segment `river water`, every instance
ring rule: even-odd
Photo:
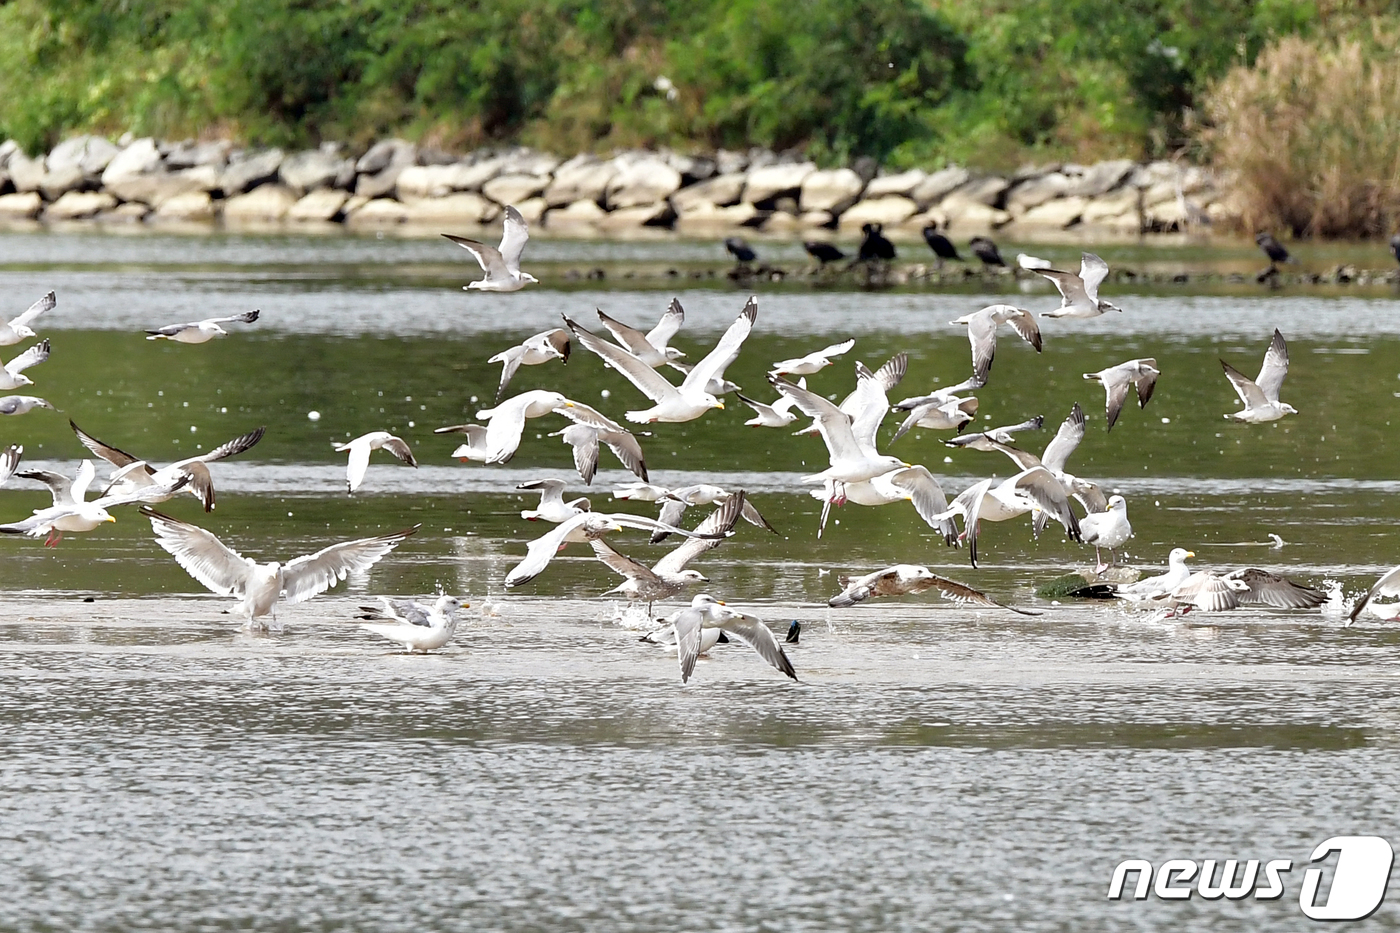
[[[823,536],[798,478],[825,465],[819,441],[744,426],[741,403],[642,439],[654,481],[672,485],[705,479],[746,489],[780,534],[747,526],[698,563],[711,593],[762,616],[779,632],[801,621],[794,685],[738,645],[720,646],[683,688],[673,658],[640,643],[606,590],[619,581],[581,549],[566,549],[536,581],[506,594],[500,581],[542,529],[519,519],[518,481],[558,475],[597,509],[646,510],[610,499],[611,485],[633,479],[609,460],[591,488],[577,479],[554,417],[530,422],[518,456],[506,466],[458,465],[433,427],[467,420],[493,397],[499,369],[484,358],[568,315],[590,327],[594,308],[648,324],[677,296],[688,314],[676,344],[698,359],[754,291],[759,324],[729,376],[764,400],[767,364],[855,334],[856,350],[809,382],[838,398],[852,387],[851,361],[911,355],[900,397],[963,378],[968,342],[950,319],[998,299],[1045,311],[1057,302],[1040,286],[875,292],[691,277],[715,263],[715,244],[531,242],[545,285],[509,296],[462,293],[470,271],[447,243],[389,238],[131,237],[69,232],[0,235],[0,283],[11,315],[52,287],[60,304],[44,322],[54,355],[29,375],[63,414],[39,410],[0,422],[0,443],[24,443],[26,465],[71,471],[83,453],[66,422],[157,463],[189,456],[261,424],[269,432],[252,452],[214,467],[219,507],[207,516],[188,498],[161,506],[262,560],[308,553],[335,541],[421,524],[419,532],[366,575],[281,614],[282,636],[252,637],[158,547],[136,513],[48,550],[32,539],[4,539],[0,570],[0,930],[557,930],[1298,929],[1301,879],[1314,845],[1334,835],[1400,836],[1392,787],[1400,778],[1400,708],[1394,627],[1374,621],[1344,628],[1338,611],[1232,613],[1167,621],[1109,604],[1054,603],[1034,595],[1039,585],[1092,561],[1092,551],[1016,522],[985,526],[976,570],[904,506],[840,508]],[[1118,288],[1109,297],[1126,312],[1089,321],[1045,321],[1042,355],[1004,332],[979,415],[998,425],[1042,413],[1053,427],[1078,400],[1090,426],[1070,469],[1126,496],[1136,533],[1126,552],[1148,570],[1181,545],[1204,567],[1261,566],[1353,596],[1400,559],[1392,421],[1400,416],[1400,321],[1392,291]],[[1282,900],[1107,900],[1113,867],[1125,859],[1292,859]],[[473,602],[455,642],[431,657],[405,656],[354,626],[356,608],[378,594],[428,594],[441,587]],[[934,594],[828,611],[838,574],[916,562],[1043,615],[959,608]],[[1217,359],[1254,375],[1275,326],[1289,339],[1292,367],[1282,395],[1302,412],[1274,425],[1240,426],[1221,417],[1237,406]],[[568,364],[522,368],[511,388],[553,387],[617,416],[642,397],[579,347]],[[1103,391],[1080,375],[1137,356],[1155,356],[1164,372],[1152,401],[1103,431]],[[935,471],[951,494],[1010,463],[917,430],[888,449]],[[347,498],[334,442],[374,429],[395,430],[416,449],[418,470],[377,454],[360,493]],[[259,307],[261,321],[201,347],[140,340],[141,328]],[[0,492],[0,516],[16,521],[48,494],[15,481]],[[1155,263],[1208,261],[1199,247],[1152,256]],[[664,551],[620,535],[619,549],[651,561]],[[1389,902],[1366,925],[1399,926]]]

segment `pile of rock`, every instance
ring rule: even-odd
[[[227,226],[343,224],[355,226],[406,224],[452,228],[490,224],[509,203],[546,230],[614,235],[649,226],[706,235],[742,227],[776,231],[824,228],[853,232],[868,222],[913,235],[931,222],[962,235],[998,229],[1012,237],[1082,227],[1118,234],[1174,230],[1235,215],[1207,171],[1166,162],[1109,161],[1090,166],[1063,164],[1027,168],[1007,177],[955,167],[885,173],[867,160],[852,168],[822,169],[813,163],[760,150],[690,157],[667,151],[623,153],[607,159],[585,154],[567,160],[527,149],[485,150],[461,156],[395,139],[381,141],[355,159],[334,144],[299,152],[242,149],[229,142],[173,142],[124,138],[119,145],[93,135],[66,140],[46,155],[30,158],[12,140],[0,145],[0,219],[221,223]]]

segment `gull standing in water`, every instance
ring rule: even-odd
[[[348,442],[332,445],[336,452],[349,452],[347,471],[347,492],[353,494],[360,486],[364,478],[372,451],[380,449],[386,450],[401,461],[416,468],[418,465],[408,444],[400,438],[386,431],[378,431],[365,434]]]
[[[168,490],[164,498],[147,498],[142,501],[153,502],[165,501],[173,496],[176,482],[182,477],[189,476],[188,485],[180,484],[192,495],[199,499],[207,512],[215,509],[215,493],[208,464],[245,452],[257,444],[265,434],[265,427],[259,427],[198,456],[184,459],[164,468],[157,469],[147,462],[111,445],[105,443],[86,433],[70,420],[70,426],[81,443],[95,455],[118,468],[111,476],[103,495],[130,495],[145,487],[159,487]]]
[[[384,608],[361,607],[367,614],[363,618],[381,620],[359,625],[362,629],[403,645],[407,652],[425,653],[445,646],[453,637],[457,623],[455,614],[458,609],[471,608],[462,597],[444,595],[438,597],[430,606],[411,600],[396,600],[380,596]]]
[[[1179,547],[1172,549],[1169,555],[1169,569],[1165,574],[1142,579],[1130,585],[1118,586],[1114,591],[1115,596],[1139,602],[1164,597],[1183,584],[1192,575],[1186,564],[1186,559],[1195,556],[1194,552]]]
[[[844,588],[842,592],[828,601],[828,606],[835,608],[849,607],[868,598],[909,595],[937,588],[943,597],[964,604],[1008,609],[1023,615],[1039,615],[1039,612],[1019,609],[1000,603],[968,585],[934,574],[926,566],[899,564],[858,577],[844,575],[838,576],[838,584]]]
[[[532,274],[520,272],[520,259],[528,239],[528,227],[523,217],[515,207],[509,205],[505,207],[503,236],[498,249],[475,240],[449,234],[441,235],[470,252],[484,271],[486,276],[465,286],[463,290],[476,290],[496,292],[511,292],[519,290],[527,284],[539,282]]]
[[[201,344],[217,337],[227,336],[227,332],[220,325],[224,323],[253,323],[259,319],[260,309],[249,312],[232,316],[207,319],[200,321],[169,325],[155,329],[147,330],[147,340],[155,340],[164,339],[187,344]]]
[[[979,380],[984,384],[992,365],[996,346],[996,333],[999,325],[1007,324],[1039,353],[1042,349],[1041,335],[1033,316],[1028,311],[1004,304],[995,304],[955,319],[950,324],[967,326],[972,355],[974,379]]]
[[[256,620],[270,614],[277,629],[275,607],[280,599],[291,605],[304,601],[329,589],[353,572],[365,572],[421,526],[385,535],[334,544],[311,555],[294,558],[284,564],[276,561],[261,564],[232,550],[206,529],[175,519],[143,505],[141,511],[151,522],[157,541],[191,577],[218,595],[231,596],[240,600],[238,609],[245,617],[250,629],[267,631],[269,626]]]
[[[681,610],[666,619],[674,626],[678,649],[678,657],[683,683],[687,683],[693,673],[700,650],[703,629],[719,628],[727,635],[750,646],[763,660],[796,682],[797,677],[789,659],[771,631],[760,619],[728,608],[726,604],[706,594],[694,596],[690,607]]]
[[[1128,519],[1126,501],[1121,495],[1113,495],[1108,500],[1108,507],[1106,511],[1090,513],[1080,520],[1080,529],[1083,543],[1095,546],[1097,565],[1094,572],[1101,573],[1110,566],[1102,561],[1101,548],[1109,548],[1111,561],[1117,561],[1114,551],[1132,536],[1132,529]]]
[[[1135,389],[1140,409],[1144,408],[1152,396],[1156,381],[1160,374],[1155,358],[1141,358],[1127,361],[1094,373],[1083,373],[1083,379],[1100,382],[1106,390],[1106,430],[1111,431],[1119,416],[1126,400],[1130,387]]]
[[[50,356],[50,342],[47,338],[34,345],[4,364],[0,371],[0,390],[14,390],[34,383],[26,376],[22,375],[23,370],[44,362]]]
[[[512,378],[521,365],[539,365],[558,358],[567,364],[570,353],[569,332],[560,327],[531,336],[521,343],[489,358],[488,363],[502,362],[503,368],[496,398],[498,403]]]
[[[635,423],[665,422],[677,423],[695,420],[712,408],[724,409],[724,402],[706,390],[712,379],[722,380],[726,368],[733,362],[751,331],[757,315],[757,297],[750,297],[743,310],[708,354],[691,369],[680,386],[671,384],[647,364],[623,348],[602,339],[566,317],[564,322],[585,347],[598,355],[656,404],[651,409],[628,411],[625,417]]]
[[[1224,373],[1245,406],[1243,411],[1224,414],[1225,418],[1250,423],[1264,423],[1279,420],[1287,414],[1296,414],[1297,410],[1290,405],[1279,401],[1279,395],[1283,381],[1287,374],[1289,365],[1287,345],[1279,330],[1276,329],[1266,352],[1261,370],[1256,380],[1250,380],[1221,359]]]
[[[1107,263],[1095,254],[1082,253],[1080,274],[1052,269],[1037,269],[1031,270],[1051,280],[1062,295],[1062,304],[1058,310],[1042,313],[1041,317],[1060,318],[1089,318],[1098,316],[1108,311],[1121,311],[1122,309],[1098,297],[1098,290],[1109,271]]]
[[[33,303],[24,313],[7,322],[0,321],[0,346],[13,345],[36,335],[30,325],[41,315],[52,309],[56,304],[55,292],[51,291]]]

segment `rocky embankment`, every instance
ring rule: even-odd
[[[170,142],[78,136],[65,141],[46,154],[30,157],[11,141],[0,144],[0,220],[212,224],[241,226],[341,224],[364,228],[408,224],[440,228],[490,224],[507,204],[515,204],[532,224],[568,235],[622,235],[644,228],[663,228],[700,236],[748,228],[774,232],[830,229],[851,232],[870,222],[913,236],[931,222],[960,236],[996,230],[1011,238],[1044,236],[1072,228],[1087,235],[1117,236],[1170,231],[1234,217],[1228,199],[1207,170],[1165,162],[1108,161],[1092,165],[1055,164],[1023,169],[1007,177],[958,167],[887,173],[866,159],[853,168],[822,169],[809,162],[759,150],[696,157],[667,152],[628,152],[607,159],[585,154],[566,159],[525,149],[480,151],[461,156],[399,140],[382,141],[358,156],[330,143],[316,150],[242,149],[229,142]]]

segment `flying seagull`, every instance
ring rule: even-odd
[[[509,205],[505,207],[503,236],[498,249],[475,240],[449,234],[441,235],[470,252],[485,272],[484,278],[468,283],[463,290],[477,290],[497,292],[511,292],[519,290],[527,284],[539,282],[533,275],[520,271],[520,259],[528,238],[528,227],[523,217],[515,207]]]
[[[1121,311],[1122,309],[1098,297],[1098,290],[1108,273],[1108,264],[1095,254],[1084,252],[1082,256],[1079,274],[1047,268],[1032,270],[1052,281],[1062,296],[1062,303],[1059,309],[1042,313],[1042,317],[1092,318],[1109,311]]]
[[[584,543],[625,528],[641,529],[651,532],[661,529],[690,538],[722,538],[727,535],[696,532],[664,525],[658,521],[640,516],[619,513],[582,512],[558,524],[549,532],[527,544],[527,555],[505,576],[505,587],[511,588],[528,582],[543,572],[557,552],[570,543]]]
[[[1039,612],[1019,609],[1000,603],[968,585],[934,574],[926,566],[899,564],[858,577],[846,575],[838,576],[838,583],[845,589],[827,602],[830,607],[841,608],[848,607],[869,598],[916,594],[936,587],[943,597],[959,603],[1006,609],[1024,615],[1039,615]]]
[[[649,332],[644,333],[609,316],[600,310],[595,311],[600,320],[621,346],[654,369],[685,357],[684,353],[667,345],[683,324],[685,313],[679,301],[673,298],[667,310]]]
[[[567,364],[570,353],[570,334],[562,328],[556,328],[532,336],[521,343],[489,358],[488,363],[502,362],[503,367],[496,398],[498,403],[520,365],[539,365],[558,358]]]
[[[999,325],[1008,324],[1016,333],[1039,353],[1042,349],[1041,333],[1031,313],[1008,304],[994,304],[955,319],[950,324],[967,326],[971,348],[974,378],[984,384],[993,362],[996,345],[996,333]]]
[[[205,319],[200,321],[169,325],[155,329],[147,330],[147,340],[165,339],[187,344],[201,344],[217,337],[227,336],[227,332],[220,325],[226,323],[253,323],[259,319],[260,309],[233,316]]]
[[[1083,379],[1100,382],[1106,390],[1106,430],[1110,431],[1118,419],[1131,388],[1135,389],[1140,409],[1144,408],[1152,396],[1160,371],[1154,358],[1142,358],[1127,361],[1094,373],[1083,373]]]
[[[386,450],[401,461],[416,468],[418,464],[408,444],[400,438],[386,431],[375,431],[360,436],[348,442],[333,445],[335,452],[349,452],[347,472],[347,485],[348,493],[354,493],[360,486],[364,478],[372,451],[380,449]]]
[[[261,427],[232,439],[203,454],[176,462],[164,468],[156,468],[146,461],[89,435],[70,420],[70,426],[80,442],[95,455],[118,468],[110,477],[103,495],[130,495],[145,487],[164,488],[168,493],[162,498],[148,498],[143,501],[156,502],[165,501],[173,496],[177,481],[185,475],[190,479],[183,488],[200,500],[206,512],[215,509],[215,493],[208,464],[245,452],[261,441],[266,429]]]
[[[649,478],[644,455],[636,436],[621,425],[586,404],[576,402],[555,410],[575,423],[548,436],[558,436],[572,448],[574,463],[579,474],[586,484],[591,484],[597,472],[600,446],[606,446],[627,469],[644,481]],[[642,436],[651,436],[644,431]]]
[[[0,346],[6,346],[18,343],[25,339],[36,336],[30,325],[41,315],[55,307],[56,297],[54,292],[50,291],[31,305],[25,312],[7,322],[0,321]]]
[[[50,356],[50,343],[47,338],[34,345],[4,364],[0,371],[0,390],[14,390],[34,383],[26,376],[22,375],[22,371],[43,362]]]
[[[522,439],[526,420],[545,416],[562,408],[570,408],[575,404],[560,393],[544,390],[529,390],[491,408],[478,411],[475,417],[489,420],[484,429],[477,425],[454,425],[434,429],[435,434],[462,433],[469,435],[469,443],[454,450],[452,456],[468,460],[480,460],[489,464],[509,462],[514,456]]]
[[[105,495],[90,501],[85,500],[87,490],[96,473],[92,461],[84,460],[73,479],[51,471],[23,471],[16,474],[22,478],[35,480],[49,487],[52,495],[52,507],[35,510],[31,516],[18,522],[0,525],[0,532],[35,537],[45,536],[45,547],[56,547],[64,533],[82,533],[92,531],[102,524],[116,521],[107,510],[117,506],[146,501],[158,501],[170,497],[189,482],[188,476],[182,476],[169,487],[146,487],[126,495]]]
[[[352,573],[366,571],[422,526],[417,525],[403,531],[331,545],[311,555],[298,557],[284,563],[275,561],[261,564],[234,551],[208,530],[167,516],[144,505],[140,511],[150,520],[158,544],[175,558],[176,562],[196,580],[218,595],[231,596],[240,600],[238,611],[245,616],[250,629],[267,631],[268,625],[256,621],[270,613],[276,626],[275,607],[280,599],[289,604],[302,602],[329,589]]]
[[[23,395],[12,395],[0,397],[0,415],[17,415],[24,414],[36,407],[57,411],[56,407],[43,398]]]
[[[687,682],[693,673],[700,650],[702,631],[708,628],[720,628],[725,634],[750,646],[763,660],[796,682],[797,677],[789,659],[771,631],[760,619],[729,608],[725,603],[705,594],[694,596],[691,606],[675,613],[667,619],[674,627],[677,639],[678,655],[683,683]]]
[[[1225,418],[1250,423],[1264,423],[1279,420],[1287,414],[1294,414],[1298,411],[1290,405],[1279,401],[1279,395],[1283,381],[1287,374],[1289,365],[1287,345],[1279,330],[1276,329],[1266,352],[1260,373],[1255,380],[1250,380],[1221,359],[1224,373],[1244,405],[1244,410],[1225,414]]]
[[[587,498],[581,497],[566,503],[563,499],[563,493],[567,486],[565,481],[553,478],[547,478],[518,484],[515,488],[522,490],[539,491],[541,498],[537,509],[521,510],[521,517],[529,521],[543,520],[555,524],[565,521],[579,514],[590,510],[591,504]]]
[[[816,373],[825,367],[834,365],[833,357],[842,356],[854,346],[855,339],[851,338],[844,341],[807,354],[801,357],[775,362],[770,369],[771,373],[803,376]]]

